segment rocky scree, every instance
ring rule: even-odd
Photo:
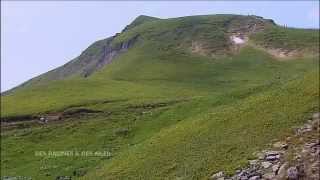
[[[292,180],[319,180],[320,160],[320,144],[319,139],[320,121],[319,117],[320,113],[314,113],[312,117],[308,121],[308,122],[301,127],[294,129],[295,133],[292,137],[287,137],[285,141],[281,141],[274,143],[272,148],[269,150],[265,150],[254,154],[258,159],[249,160],[249,166],[245,168],[237,170],[234,175],[228,176],[222,171],[213,174],[209,179],[212,180],[271,180],[285,180],[283,179]]]

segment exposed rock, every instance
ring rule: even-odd
[[[290,180],[298,180],[299,175],[298,177],[298,171],[296,167],[290,167],[287,171],[287,178]]]
[[[280,167],[280,165],[279,164],[276,164],[272,166],[272,170],[276,175],[278,171]]]
[[[273,173],[267,173],[262,176],[262,177],[267,180],[270,180],[274,178],[275,176],[275,174]]]
[[[248,180],[248,172],[246,170],[242,170],[241,172],[231,178],[234,179],[240,180],[244,179]]]
[[[314,173],[318,173],[320,169],[319,170],[320,165],[319,161],[316,162],[311,165],[311,172]]]
[[[313,124],[315,120],[308,122],[299,128],[297,128],[299,133],[291,137],[286,138],[286,142],[276,142],[273,146],[277,151],[272,150],[257,152],[253,154],[258,159],[249,160],[249,166],[246,168],[241,170],[237,170],[235,175],[231,176],[231,180],[257,180],[261,179],[266,180],[270,179],[271,180],[281,180],[285,179],[292,180],[304,179],[313,180],[319,180],[320,160],[320,144],[319,140],[316,135],[319,134],[320,127],[317,125],[316,129],[311,129],[309,124]],[[313,117],[318,121],[318,114]],[[292,166],[289,169],[289,161]],[[228,179],[224,174],[223,178]]]
[[[259,152],[255,154],[259,160],[263,160],[265,157],[265,153]]]
[[[308,132],[312,131],[313,127],[311,124],[305,124],[303,127],[299,128],[296,129],[296,135],[300,135],[305,133]]]
[[[315,112],[312,116],[312,119],[315,120],[319,119],[320,117],[320,112],[316,113]]]
[[[241,175],[240,180],[248,180],[249,179],[248,176],[244,175],[246,176],[242,176]]]
[[[262,178],[259,176],[253,176],[248,179],[250,180],[260,180]]]
[[[237,171],[236,169],[236,174],[242,173],[241,172],[241,170],[239,168]]]
[[[305,167],[303,163],[300,164],[299,163],[297,167],[296,167],[298,171],[298,177],[304,177],[305,175]]]
[[[265,158],[267,161],[275,161],[280,159],[280,155],[279,154],[277,155],[270,155]]]
[[[252,165],[257,165],[259,161],[257,160],[249,160],[249,164]]]
[[[218,178],[224,178],[225,175],[223,171],[221,171],[219,172],[214,174],[209,178],[212,180],[219,180],[217,179],[221,180],[223,180]]]
[[[267,151],[266,154],[266,156],[273,156],[281,154],[277,151]]]
[[[316,146],[319,145],[319,140],[315,141],[317,142],[306,143],[305,146],[306,147],[307,147],[311,148]]]
[[[317,119],[319,120],[313,121],[311,125],[312,125],[313,130],[316,130],[320,128],[320,119]]]
[[[286,149],[288,148],[288,144],[284,142],[277,142],[273,144],[273,147],[277,148]]]
[[[55,179],[58,180],[71,180],[72,179],[71,176],[59,176]]]
[[[281,165],[278,171],[278,173],[277,173],[279,178],[284,178],[286,175],[286,168],[288,167],[288,163],[286,161],[285,163]]]
[[[265,161],[263,162],[261,162],[261,166],[266,169],[270,167],[272,164],[272,163]]]

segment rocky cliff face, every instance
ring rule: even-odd
[[[89,76],[96,71],[100,69],[106,65],[112,62],[115,58],[116,57],[122,53],[126,52],[129,48],[131,48],[138,39],[139,36],[137,35],[130,39],[119,44],[115,46],[114,46],[111,44],[114,37],[110,38],[105,45],[101,47],[101,57],[99,58],[94,57],[90,58],[89,57],[90,61],[89,60],[90,65],[84,68],[81,73],[81,76],[85,77]]]
[[[111,37],[97,42],[93,44],[84,51],[79,57],[63,66],[47,74],[50,78],[48,79],[53,80],[62,79],[71,76],[75,75],[79,75],[83,77],[87,77],[96,71],[100,69],[113,61],[115,57],[125,52],[134,45],[138,38],[138,36],[134,36],[134,37],[126,41],[120,43],[116,45],[112,45],[112,41],[116,36]]]
[[[102,68],[106,65],[110,63],[119,55],[125,52],[134,45],[137,40],[139,36],[137,35],[125,41],[121,42],[116,45],[112,45],[112,41],[117,35],[98,41],[94,43],[81,53],[81,55],[62,66],[41,75],[30,80],[15,88],[3,93],[3,95],[9,94],[14,91],[20,88],[28,86],[31,84],[40,84],[55,80],[60,80],[75,76],[79,76],[85,78],[91,75],[98,70]]]
[[[227,32],[232,34],[236,33],[244,35],[248,35],[254,33],[262,31],[269,26],[271,26],[276,25],[274,21],[270,19],[265,19],[261,17],[257,16],[235,16],[229,20],[226,24],[227,24]]]

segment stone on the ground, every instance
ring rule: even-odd
[[[277,142],[273,144],[273,147],[277,148],[286,149],[288,148],[288,144],[284,142],[280,142],[282,141],[278,142]]]
[[[212,180],[219,180],[217,179],[221,180],[223,180],[218,178],[224,178],[225,175],[223,171],[221,171],[219,172],[214,174],[209,178]]]
[[[279,164],[276,164],[272,166],[272,171],[277,174],[278,170],[279,170],[280,166]]]
[[[307,147],[311,148],[316,146],[319,145],[319,142],[310,142],[312,143],[307,143],[306,142],[305,147]]]
[[[258,156],[257,156],[259,160],[263,160],[265,158],[265,154],[261,153],[258,153]]]
[[[249,164],[252,165],[256,165],[258,162],[258,160],[249,160]]]
[[[320,128],[320,119],[316,119],[318,120],[314,120],[311,124],[314,130],[316,130]]]
[[[311,172],[314,173],[318,173],[320,169],[320,165],[319,161],[314,162],[311,166]]]
[[[272,164],[272,163],[265,161],[263,162],[261,162],[261,166],[266,169],[267,168],[269,168]]]
[[[250,180],[260,180],[261,179],[260,176],[253,176],[248,179]]]
[[[71,180],[72,179],[71,176],[58,176],[57,175],[56,180]]]
[[[257,159],[249,160],[249,165],[246,169],[238,170],[236,172],[233,176],[229,177],[225,176],[223,172],[216,173],[209,179],[222,180],[261,180],[259,179],[268,180],[279,179],[294,180],[305,179],[316,180],[320,179],[319,177],[320,163],[320,140],[313,137],[309,136],[308,131],[320,130],[320,113],[318,113],[313,116],[312,120],[310,120],[305,124],[301,127],[296,129],[298,133],[293,137],[287,137],[285,141],[280,141],[273,144],[274,150],[265,150],[261,152],[255,152],[253,155],[257,157]],[[302,144],[297,147],[290,145],[290,149],[292,149],[294,157],[294,165],[289,168],[288,160],[286,161],[288,145],[292,140],[293,138],[297,138]],[[317,122],[315,126],[314,125],[315,122]]]
[[[304,177],[305,175],[305,165],[303,163],[299,163],[296,167],[298,172],[298,177]]]
[[[287,171],[287,178],[290,180],[298,180],[299,176],[298,175],[298,171],[296,167],[290,167]]]
[[[312,119],[315,120],[320,118],[320,112],[316,113],[315,112],[312,116]]]
[[[279,160],[280,159],[280,155],[279,154],[277,155],[270,155],[266,157],[267,162],[268,161],[272,161]]]
[[[267,173],[262,176],[264,178],[262,179],[270,180],[274,179],[275,175],[274,173]]]
[[[286,176],[286,168],[288,167],[288,163],[287,162],[283,164],[282,164],[279,169],[277,175],[278,173],[278,177],[283,178]]]
[[[248,176],[244,175],[246,176],[242,176],[241,175],[240,180],[248,180],[249,179]]]
[[[264,154],[266,154],[266,156],[270,156],[275,155],[273,156],[278,155],[281,154],[277,151],[268,151]]]

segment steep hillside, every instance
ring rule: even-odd
[[[252,33],[261,31],[267,27],[275,25],[272,20],[266,20],[260,17],[254,16],[220,15],[214,16],[196,16],[184,18],[162,19],[146,16],[139,16],[121,32],[109,38],[95,42],[90,46],[79,56],[61,67],[53,70],[31,80],[16,88],[19,89],[19,87],[44,83],[54,80],[60,80],[76,76],[86,77],[112,61],[118,55],[128,50],[137,40],[141,39],[143,43],[160,41],[159,45],[159,49],[169,49],[174,48],[179,51],[192,52],[204,55],[214,56],[228,54],[231,47],[231,43],[229,39],[230,34],[235,33],[239,33],[242,35],[248,35]]]
[[[90,46],[79,56],[61,67],[48,72],[25,83],[4,94],[8,93],[25,86],[46,83],[53,80],[59,80],[74,77],[87,77],[111,62],[116,56],[128,50],[139,39],[143,39],[143,43],[160,41],[158,48],[163,50],[175,48],[178,51],[183,51],[186,53],[192,53],[219,58],[224,55],[230,55],[234,47],[233,43],[229,38],[234,35],[245,39],[252,38],[254,43],[267,49],[274,49],[274,51],[267,51],[274,55],[274,52],[288,54],[293,51],[298,52],[298,51],[307,50],[312,54],[317,54],[319,45],[314,39],[319,38],[318,31],[312,30],[287,29],[279,27],[271,20],[256,16],[222,15],[216,15],[214,16],[197,16],[168,19],[162,19],[146,16],[139,16],[120,33],[106,39],[95,42]]]
[[[65,65],[33,79],[20,86],[1,97],[1,121],[2,125],[1,144],[1,176],[23,176],[35,179],[50,179],[66,177],[89,179],[206,179],[221,169],[232,174],[236,169],[245,165],[253,152],[261,150],[273,139],[280,139],[291,133],[291,128],[303,124],[306,118],[319,109],[319,55],[316,51],[319,47],[319,30],[310,30],[283,28],[276,25],[273,21],[254,16],[224,15],[208,15],[161,19],[141,15],[121,32],[112,37],[98,41],[90,46],[78,57]],[[285,52],[284,57],[275,55],[274,51]],[[73,152],[68,157],[64,151]],[[99,151],[100,155],[87,153]],[[75,152],[85,153],[75,156]],[[52,155],[52,151],[60,154]]]
[[[85,78],[106,65],[112,62],[113,59],[120,54],[127,51],[137,40],[138,36],[133,37],[116,45],[111,45],[111,43],[116,36],[120,34],[120,32],[114,36],[98,41],[92,44],[77,57],[64,65],[60,67],[43,74],[30,80],[15,88],[3,94],[8,94],[19,88],[31,85],[43,84],[44,83],[55,80],[60,80],[75,77],[81,77]],[[123,32],[128,30],[143,23],[153,21],[159,19],[154,17],[142,16],[138,16],[130,25],[126,26]]]

